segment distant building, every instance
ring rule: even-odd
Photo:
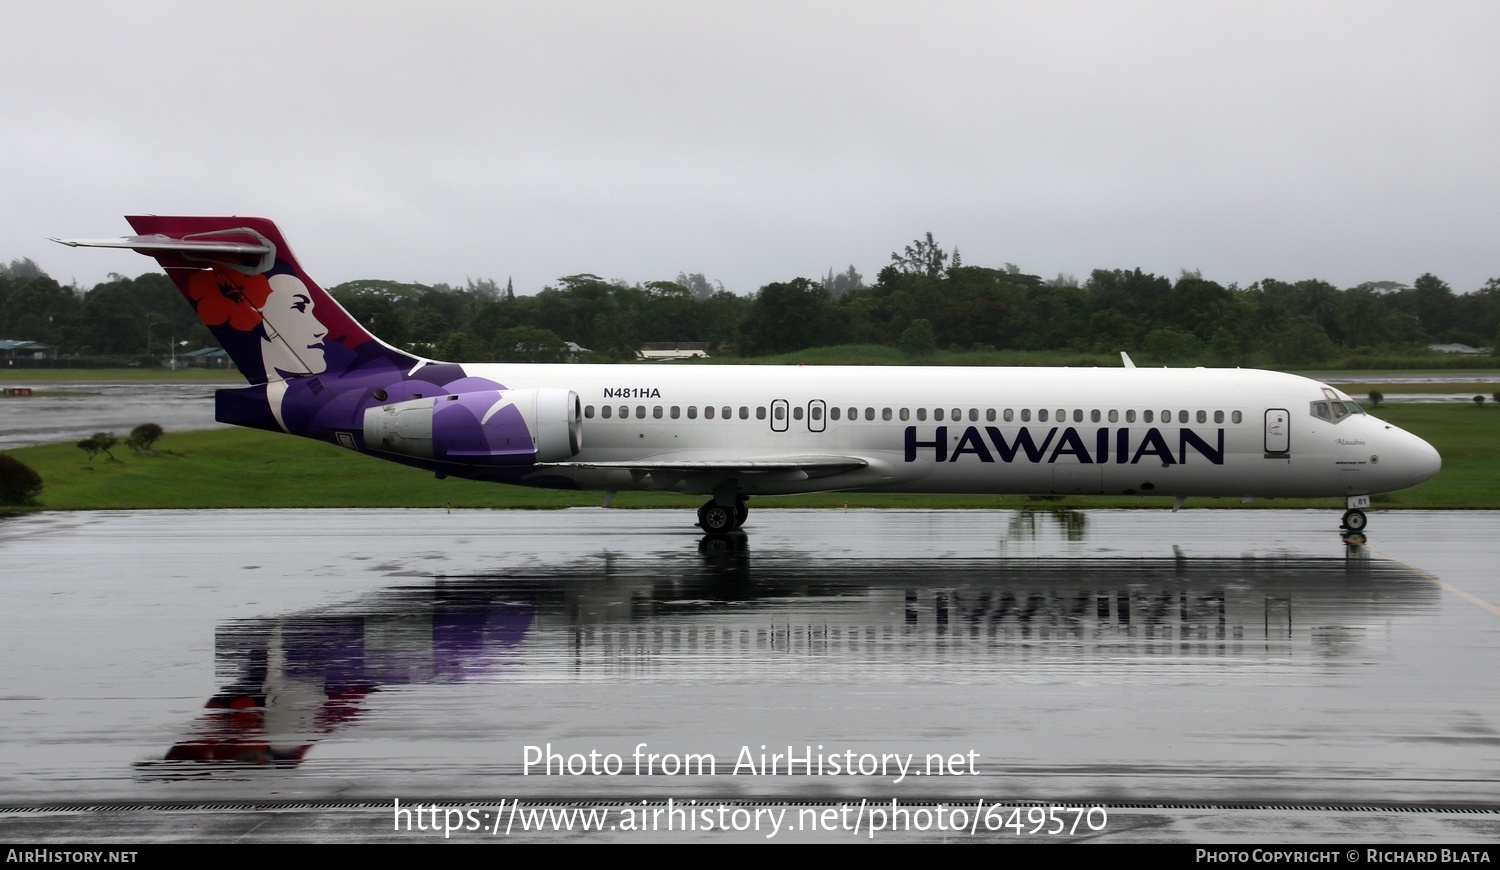
[[[56,347],[37,342],[21,340],[0,340],[0,360],[11,362],[18,360],[41,360],[56,357]]]
[[[1428,349],[1441,353],[1469,355],[1489,355],[1493,352],[1491,348],[1477,348],[1463,344],[1431,344]]]
[[[708,358],[709,342],[646,342],[637,352],[637,359],[644,361],[668,361],[697,358]]]
[[[229,360],[226,351],[220,347],[206,347],[180,354],[175,357],[179,362],[191,367],[228,368]]]

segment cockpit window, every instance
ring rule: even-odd
[[[1349,416],[1364,413],[1355,402],[1331,398],[1327,401],[1315,401],[1310,403],[1310,414],[1322,420],[1337,424]]]

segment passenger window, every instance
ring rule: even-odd
[[[902,407],[904,408],[899,409],[899,419],[904,422],[909,420],[910,412],[908,408]]]
[[[698,415],[698,409],[694,406],[688,406],[687,411],[687,418],[691,420],[692,419],[696,419]]]
[[[706,406],[704,410],[704,418],[709,420],[714,419],[715,415],[715,408],[712,406]]]
[[[884,408],[882,411],[882,420],[887,422],[893,419],[892,409],[888,408]]]
[[[815,405],[810,408],[809,413],[810,417],[814,422],[823,420],[823,408],[819,405]]]
[[[1038,416],[1037,418],[1039,422],[1047,422],[1049,418],[1048,416],[1049,412],[1045,409],[1040,409],[1038,412]]]
[[[739,419],[744,420],[749,420],[749,410],[747,406],[741,406],[739,409]]]
[[[785,419],[786,413],[786,408],[782,405],[777,404],[773,408],[773,417],[775,421],[781,421]]]
[[[670,409],[670,415],[671,419],[679,419],[681,415],[681,410],[680,406],[672,406]]]
[[[622,419],[628,419],[629,415],[629,410],[628,406],[623,406],[623,405],[619,407],[619,417]]]
[[[1101,422],[1101,412],[1097,409],[1093,409],[1090,413],[1090,421],[1096,423]]]
[[[1031,418],[1031,413],[1030,409],[1021,409],[1021,422],[1029,422]]]
[[[587,419],[593,419],[595,411],[594,406],[590,405],[585,407],[584,412],[584,417]]]
[[[872,407],[867,407],[865,411],[864,419],[868,421],[873,421],[875,418],[875,409]]]
[[[841,420],[841,409],[838,407],[832,407],[830,410],[830,418],[835,421]]]
[[[663,419],[664,410],[662,406],[654,406],[653,411],[653,418],[658,419]]]
[[[1014,418],[1014,413],[1013,409],[1008,408],[1004,409],[1003,418],[1005,422],[1012,422]]]
[[[1125,421],[1128,423],[1132,423],[1136,422],[1136,411],[1133,409],[1128,409],[1125,413]]]
[[[799,421],[803,420],[803,408],[799,405],[792,409],[793,419]]]
[[[1216,410],[1214,413],[1214,422],[1217,424],[1222,424],[1224,421],[1224,414],[1222,410]]]
[[[1238,424],[1242,422],[1243,417],[1241,411],[1236,410],[1232,412],[1231,419],[1234,424]]]
[[[762,406],[756,407],[756,420],[766,420],[766,409]],[[835,409],[835,415],[837,410]]]
[[[1083,413],[1081,409],[1075,409],[1073,413],[1073,418],[1074,422],[1083,422]]]
[[[995,409],[991,408],[986,410],[986,422],[996,422],[996,413]]]
[[[1186,410],[1180,410],[1178,413],[1178,422],[1181,424],[1185,424],[1189,422],[1189,412]]]
[[[937,422],[942,422],[945,418],[945,414],[944,409],[938,408],[933,410],[933,419]]]
[[[1108,413],[1108,422],[1115,423],[1119,421],[1119,412],[1115,409],[1111,409]]]
[[[970,422],[978,422],[978,409],[973,409],[971,408],[968,413]]]
[[[612,406],[602,406],[600,410],[602,418],[607,419],[611,418],[612,414]]]
[[[848,409],[847,416],[848,421],[856,421],[858,418],[858,409],[853,407]]]
[[[916,418],[919,422],[927,420],[927,410],[924,408],[917,408],[916,411]]]
[[[636,417],[639,419],[644,419],[646,415],[646,410],[645,406],[637,406],[636,411]]]
[[[1144,423],[1152,423],[1154,419],[1153,411],[1149,410],[1145,410],[1142,415],[1142,419]]]
[[[1205,410],[1200,410],[1196,412],[1196,418],[1197,422],[1201,424],[1207,422],[1207,414]]]

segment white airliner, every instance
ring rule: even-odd
[[[118,239],[56,240],[68,245],[126,248],[157,258],[252,385],[217,392],[218,421],[300,435],[449,476],[544,487],[606,491],[659,490],[710,496],[697,517],[704,531],[721,535],[745,523],[749,496],[826,492],[1160,495],[1257,498],[1336,497],[1345,499],[1344,529],[1362,532],[1371,495],[1417,486],[1439,473],[1441,457],[1426,441],[1365,413],[1349,396],[1322,383],[1290,374],[1240,369],[1164,369],[1124,368],[1010,368],[459,364],[428,360],[389,346],[367,332],[301,269],[274,223],[261,218],[129,216],[137,235]]]

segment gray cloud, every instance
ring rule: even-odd
[[[361,276],[433,282],[513,275],[525,293],[571,271],[644,281],[700,270],[738,291],[851,263],[872,276],[896,249],[928,229],[972,264],[1012,262],[1040,275],[1134,266],[1171,275],[1187,266],[1223,282],[1318,277],[1343,285],[1436,273],[1464,292],[1500,273],[1492,245],[1500,188],[1489,143],[1500,140],[1496,103],[1500,8],[1488,3],[1045,3],[264,3],[248,6],[147,2],[30,4],[13,8],[0,43],[0,92],[12,120],[0,142],[0,258],[31,256],[57,277],[92,283],[111,270],[134,274],[150,267],[141,257],[48,247],[44,236],[122,234],[124,212],[258,213],[278,219],[312,272],[329,284]]]

